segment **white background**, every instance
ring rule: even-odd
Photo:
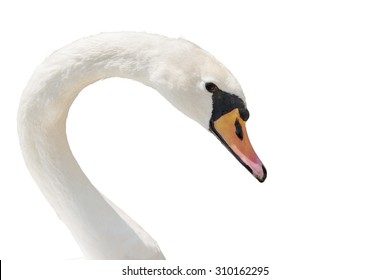
[[[16,112],[20,95],[35,67],[53,51],[78,38],[106,31],[144,31],[189,39],[213,54],[231,70],[243,87],[251,115],[247,127],[253,145],[268,169],[268,178],[264,184],[259,184],[212,135],[174,109],[154,91],[132,81],[113,79],[97,83],[84,90],[73,105],[68,122],[68,134],[74,154],[93,183],[138,222],[156,239],[170,263],[269,265],[274,279],[389,279],[390,247],[390,175],[390,109],[390,10],[387,1],[106,1],[68,1],[3,1],[0,5],[1,50],[0,155],[0,258],[8,260],[64,260],[82,256],[72,237],[45,200],[26,169],[19,150],[16,128]]]

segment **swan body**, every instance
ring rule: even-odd
[[[245,122],[249,116],[241,87],[231,73],[211,55],[191,42],[181,39],[173,39],[145,33],[122,32],[118,33],[105,33],[79,40],[57,51],[50,56],[35,70],[26,87],[21,98],[18,114],[18,130],[21,148],[27,167],[46,198],[62,220],[67,226],[86,257],[90,259],[165,259],[156,241],[135,222],[94,187],[83,172],[71,152],[66,135],[66,119],[71,105],[80,91],[90,84],[102,79],[113,77],[121,77],[135,80],[155,89],[179,110],[215,134],[234,156],[260,181],[264,181],[266,174],[264,167],[251,146],[245,130]]]

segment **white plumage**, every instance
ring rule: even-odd
[[[239,84],[227,69],[211,55],[192,43],[182,39],[172,39],[156,35],[141,33],[106,33],[79,40],[55,52],[37,68],[27,85],[21,98],[18,116],[18,129],[21,147],[28,168],[46,198],[59,216],[67,226],[87,258],[94,259],[165,259],[157,244],[142,228],[94,188],[79,166],[72,154],[67,141],[65,125],[69,108],[80,91],[90,84],[102,79],[113,77],[131,78],[157,90],[178,109],[207,129],[210,129],[210,123],[214,108],[212,92],[208,91],[205,85],[212,82],[225,92],[231,93],[245,103],[245,99]],[[244,158],[240,160],[247,168],[252,164]],[[265,179],[265,174],[255,174],[258,178]]]

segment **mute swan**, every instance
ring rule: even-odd
[[[27,167],[46,198],[59,216],[69,229],[87,259],[164,259],[164,256],[156,242],[135,222],[103,195],[92,185],[79,166],[69,147],[66,135],[66,120],[69,109],[79,92],[88,85],[102,79],[113,77],[120,77],[133,79],[155,89],[179,110],[213,133],[241,163],[262,183],[266,177],[266,170],[250,144],[245,127],[249,115],[242,90],[239,84],[229,71],[211,55],[192,43],[183,39],[173,39],[145,33],[119,32],[121,33],[105,33],[79,40],[57,51],[50,56],[35,70],[26,87],[21,98],[18,114],[18,132],[22,151]]]

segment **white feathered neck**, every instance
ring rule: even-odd
[[[204,88],[204,82],[213,82],[244,99],[240,86],[227,69],[209,54],[186,40],[174,39],[142,33],[107,33],[79,40],[56,52],[46,59],[35,71],[23,93],[18,114],[18,132],[25,161],[34,179],[58,215],[68,227],[87,258],[96,259],[160,259],[164,257],[155,241],[139,226],[95,189],[83,172],[74,158],[69,147],[66,135],[66,119],[71,104],[82,89],[95,81],[115,76],[136,80],[154,88],[181,111],[208,129],[212,108],[211,95]]]

